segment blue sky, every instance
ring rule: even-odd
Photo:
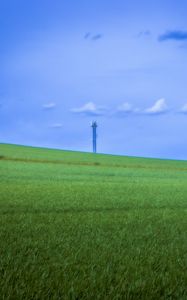
[[[187,5],[186,1],[169,0],[155,1],[96,0],[92,1],[80,0],[55,0],[51,1],[37,0],[28,1],[22,0],[0,0],[0,142],[11,143],[84,151],[92,151],[90,122],[97,119],[98,125],[98,151],[104,153],[151,157],[187,159],[187,138],[186,134],[187,122],[187,21],[186,17]]]

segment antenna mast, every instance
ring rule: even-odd
[[[96,121],[93,121],[91,127],[92,127],[93,135],[93,153],[96,153],[97,151],[97,126],[98,126]]]

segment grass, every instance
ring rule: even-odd
[[[176,161],[125,157],[53,150],[12,145],[0,144],[0,151],[0,299],[64,299],[143,299],[187,299],[187,161]]]

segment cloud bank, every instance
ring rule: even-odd
[[[124,116],[124,117],[128,115],[142,115],[142,114],[151,116],[155,116],[168,113],[170,110],[166,102],[165,98],[161,98],[156,101],[153,105],[145,109],[141,108],[134,107],[131,103],[127,102],[125,102],[118,106],[114,109],[106,108],[105,106],[97,105],[93,102],[89,102],[84,104],[83,106],[70,109],[71,112],[75,114],[80,114],[86,116]],[[172,112],[174,113],[180,113],[187,114],[187,103],[177,110],[177,108]],[[57,122],[56,127],[60,127],[61,127],[61,123],[60,126],[58,126]]]

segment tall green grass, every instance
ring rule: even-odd
[[[187,299],[187,162],[126,157],[62,151],[1,144],[0,149],[0,299],[140,299]]]

